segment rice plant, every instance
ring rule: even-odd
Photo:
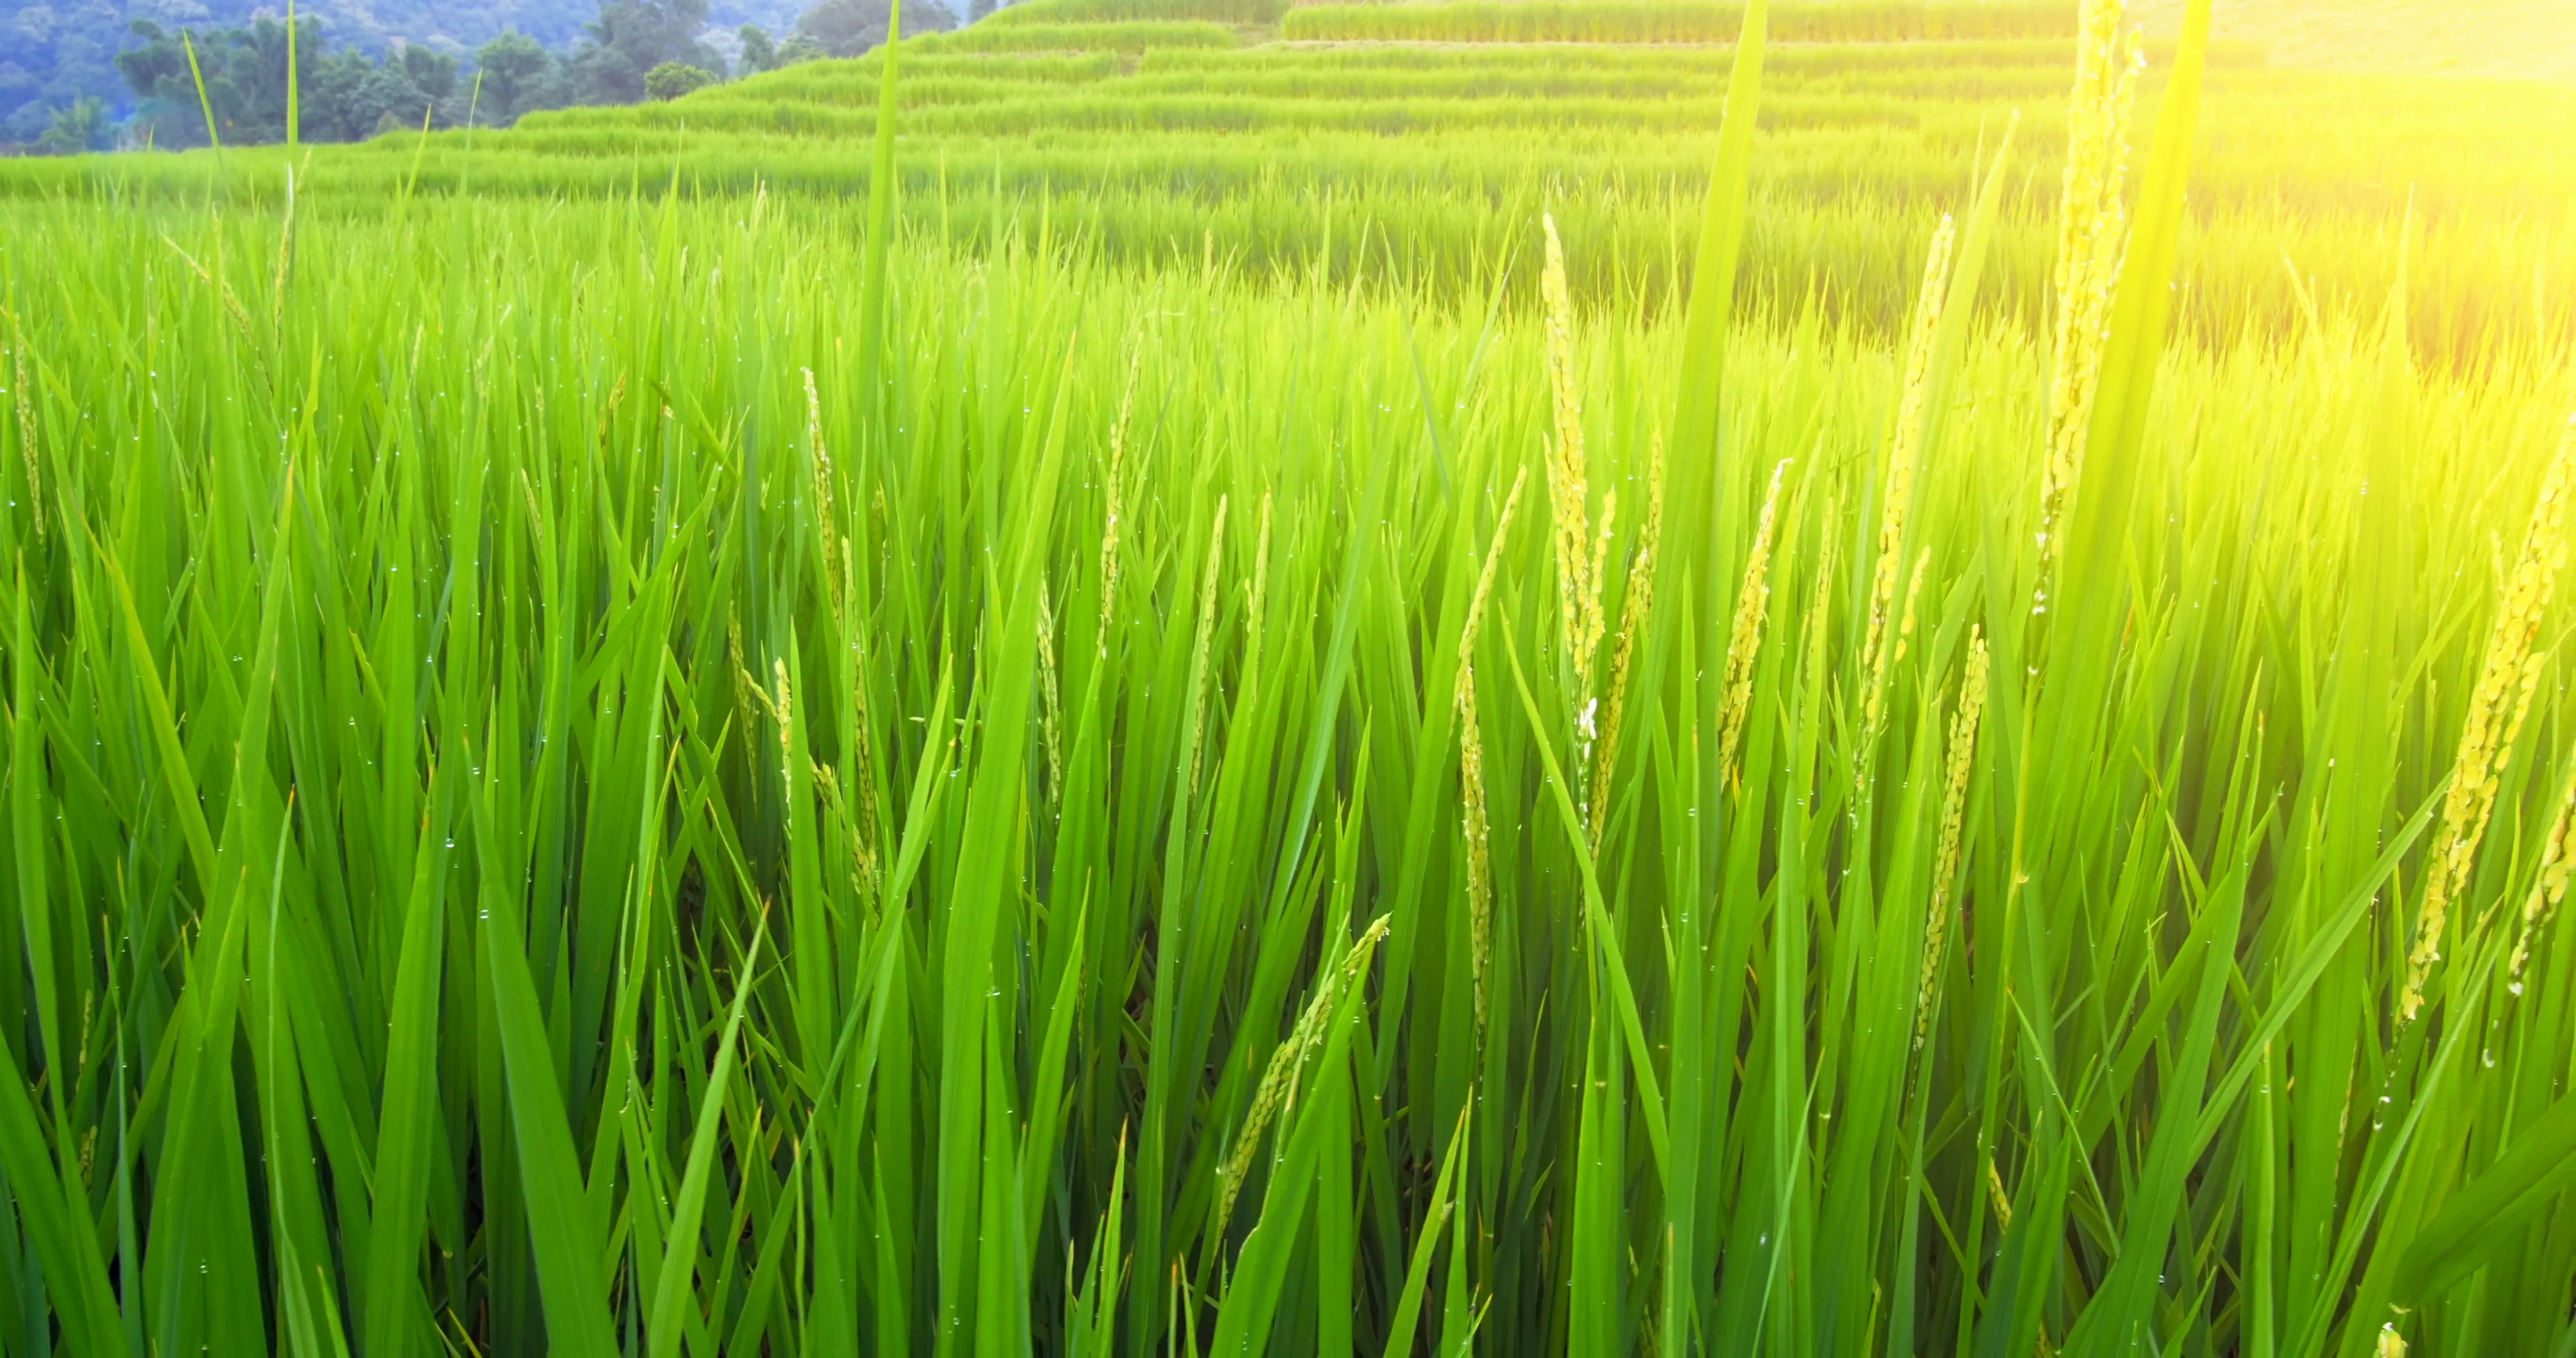
[[[2430,350],[2416,322],[2448,277],[2420,231],[2349,243],[2392,281],[2368,306],[2299,304],[2284,324],[2191,329],[2191,186],[2227,107],[2204,90],[2207,6],[2197,6],[2140,127],[2129,38],[2095,0],[2058,115],[1998,124],[1936,207],[1874,220],[1896,324],[1754,277],[1764,257],[1770,63],[1752,7],[1659,272],[1580,270],[1612,214],[1569,194],[1484,205],[1519,257],[1430,282],[1383,263],[1396,223],[1299,228],[1247,218],[1139,249],[1116,211],[911,172],[896,132],[919,46],[901,46],[875,97],[864,199],[753,183],[687,192],[668,161],[587,192],[412,188],[366,158],[186,160],[190,192],[22,194],[0,264],[0,713],[7,725],[0,1027],[0,1350],[13,1353],[1893,1353],[2490,1354],[2564,1351],[2576,1278],[2576,930],[2563,910],[2576,782],[2563,598],[2576,409],[2562,330],[2517,316]],[[2034,143],[2053,156],[2039,263],[2015,258]],[[2020,268],[2048,274],[2031,312],[1997,303]],[[1241,241],[1269,228],[1291,243],[1256,269]]]

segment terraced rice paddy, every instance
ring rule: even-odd
[[[1340,7],[1039,0],[961,33],[684,97],[354,146],[1,164],[0,703],[7,726],[0,1025],[0,1352],[381,1354],[2554,1354],[2576,1345],[2576,930],[2564,905],[2576,791],[2563,575],[2576,473],[2568,89],[2273,70],[2252,48],[2150,45],[2133,91],[2110,13],[2013,4],[1773,6],[1769,43],[1731,41],[1742,14],[1665,5]]]

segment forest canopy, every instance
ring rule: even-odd
[[[492,0],[404,13],[347,0],[299,3],[293,41],[302,138],[319,141],[359,139],[396,127],[505,124],[532,110],[570,105],[635,103],[821,56],[853,56],[884,41],[887,0],[602,0],[586,20],[577,9],[530,0]],[[256,143],[285,137],[288,29],[273,0],[37,0],[0,19],[0,146],[49,153],[206,144],[208,108],[222,140]],[[903,27],[913,33],[945,31],[958,21],[935,0],[912,0]],[[186,56],[193,43],[207,85],[202,107]]]

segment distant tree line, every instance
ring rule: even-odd
[[[675,98],[700,87],[817,59],[856,56],[883,43],[890,26],[890,0],[825,0],[802,13],[792,32],[777,38],[756,24],[743,24],[730,38],[709,26],[709,0],[602,0],[596,17],[569,49],[553,50],[517,30],[506,31],[472,51],[470,62],[422,43],[394,43],[382,55],[327,42],[318,25],[259,18],[241,26],[174,31],[149,20],[135,20],[114,68],[136,98],[132,117],[117,125],[96,96],[83,96],[56,109],[33,149],[54,155],[111,149],[120,144],[175,148],[207,145],[209,116],[215,134],[228,143],[269,143],[285,139],[291,64],[299,136],[308,141],[349,141],[409,128],[508,125],[529,112],[560,107]],[[909,33],[949,31],[958,20],[939,0],[905,0],[902,26]],[[973,0],[979,17],[989,0]]]

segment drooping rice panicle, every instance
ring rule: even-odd
[[[1596,732],[1595,664],[1605,624],[1601,605],[1603,568],[1615,517],[1615,492],[1605,496],[1598,526],[1590,520],[1586,443],[1572,335],[1573,319],[1562,248],[1552,215],[1542,215],[1546,254],[1542,280],[1553,425],[1546,461],[1558,591],[1560,635],[1567,659],[1579,768],[1587,763]]]
[[[1206,673],[1214,639],[1218,586],[1223,563],[1223,552],[1229,497],[1220,496],[1210,529],[1207,558],[1198,599],[1196,632],[1192,652],[1193,672]],[[1195,799],[1204,752],[1208,685],[1200,684],[1193,695],[1189,723],[1189,765],[1186,786]]]
[[[1987,695],[1989,654],[1981,632],[1972,630],[1958,704],[1950,724],[1938,835],[1926,915],[1926,940],[1916,999],[1913,1047],[1919,1053],[1927,1035],[1949,930],[1952,904],[1957,894],[1962,854],[1962,831],[1979,730]]]
[[[1331,1010],[1345,987],[1361,980],[1378,943],[1384,939],[1391,925],[1387,917],[1380,916],[1349,946],[1338,962],[1326,965],[1317,976],[1313,994],[1288,1037],[1277,1046],[1251,1102],[1242,1127],[1235,1135],[1231,1152],[1220,1169],[1218,1191],[1211,1235],[1221,1237],[1265,1131],[1283,1108],[1294,1102],[1298,1074],[1322,1043]]]
[[[2468,883],[2501,783],[2501,777],[2535,695],[2546,658],[2533,650],[2567,553],[2567,501],[2576,472],[2576,419],[2571,419],[2543,480],[2488,635],[2479,677],[2471,692],[2447,795],[2425,868],[2425,892],[2398,1006],[2399,1017],[2411,1021],[2421,1011],[2428,974],[2440,951],[2450,909]]]
[[[1474,661],[1481,624],[1502,559],[1510,527],[1525,486],[1527,468],[1517,470],[1487,548],[1462,629],[1457,676],[1453,697],[1460,731],[1460,776],[1464,838],[1467,846],[1466,887],[1470,925],[1470,959],[1474,988],[1474,1015],[1480,1032],[1486,1021],[1491,950],[1492,877],[1483,737],[1477,703]]]
[[[1881,719],[1889,662],[1887,633],[1895,607],[1929,397],[1930,371],[1948,290],[1956,233],[1953,219],[1945,213],[1930,244],[1906,352],[1898,416],[1881,493],[1878,543],[1862,658],[1862,672],[1867,675],[1865,728],[1875,732]]]
[[[2576,871],[2576,844],[2570,844],[2570,828],[2576,828],[2576,765],[2553,800],[2555,811],[2542,837],[2539,863],[2525,900],[2508,966],[2508,978],[2518,994],[2534,935],[2566,897],[2572,871]]]
[[[1647,508],[1634,553],[1630,557],[1624,601],[1615,642],[1606,710],[1590,776],[1589,838],[1596,854],[1607,824],[1610,782],[1615,770],[1635,648],[1649,620],[1653,604],[1655,578],[1660,561],[1663,524],[1664,453],[1660,431],[1651,439],[1647,480]]]
[[[1046,584],[1042,578],[1038,585],[1037,608],[1037,653],[1042,739],[1046,762],[1048,799],[1060,806],[1063,789],[1063,718],[1054,634],[1056,623]]]
[[[2080,11],[2075,84],[2070,103],[2067,162],[2063,173],[2053,283],[2054,316],[2039,516],[2039,539],[2043,569],[2060,553],[2066,502],[2078,479],[2129,230],[2123,200],[2128,169],[2127,126],[2144,60],[2143,40],[2135,29],[2123,33],[2126,0],[2084,0]]]
[[[1126,446],[1143,349],[1140,343],[1132,352],[1118,412],[1110,433],[1108,461],[1104,473],[1103,490],[1105,505],[1100,555],[1101,609],[1097,635],[1100,658],[1105,658],[1117,607],[1124,505]]]
[[[1780,494],[1788,459],[1775,465],[1765,496],[1735,607],[1722,680],[1720,771],[1729,788],[1736,786],[1744,726],[1753,705],[1753,680],[1768,613],[1770,560],[1776,528]]]

